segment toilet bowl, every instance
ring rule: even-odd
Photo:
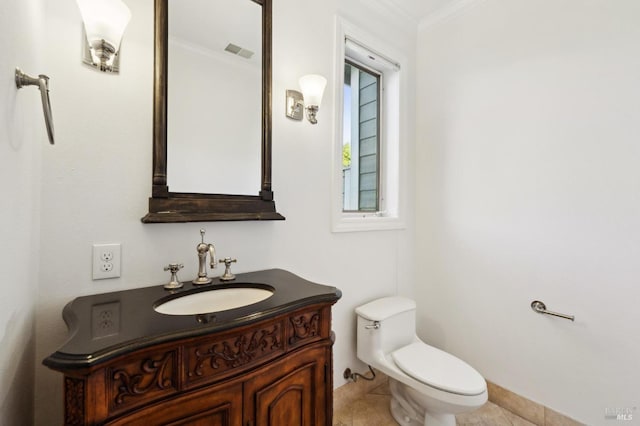
[[[392,396],[390,405],[391,413],[396,421],[402,426],[455,426],[455,415],[479,408],[487,401],[487,389],[485,380],[477,371],[463,361],[450,354],[427,344],[418,338],[415,332],[415,314],[416,306],[413,300],[402,297],[386,297],[378,299],[356,308],[357,320],[357,355],[359,359],[387,375]]]

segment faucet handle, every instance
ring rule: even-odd
[[[224,263],[225,265],[225,271],[223,275],[219,277],[221,281],[230,281],[235,279],[235,275],[231,273],[230,266],[231,268],[231,263],[236,263],[238,259],[232,259],[229,257],[225,257],[224,259],[220,259],[218,263]]]
[[[165,267],[164,268],[165,271],[171,271],[171,277],[170,282],[164,285],[164,288],[170,290],[177,289],[183,287],[183,284],[179,281],[177,276],[177,272],[185,266],[182,264],[172,263]]]
[[[177,272],[185,266],[182,264],[172,263],[165,267],[164,268],[165,271]]]

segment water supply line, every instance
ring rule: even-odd
[[[348,368],[344,371],[343,375],[344,379],[351,380],[355,381],[356,382],[358,378],[361,378],[368,381],[373,381],[376,377],[376,375],[373,369],[369,364],[368,366],[369,370],[371,373],[371,377],[368,377],[358,373],[354,372],[352,372],[350,368]]]

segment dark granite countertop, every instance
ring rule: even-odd
[[[80,297],[67,304],[63,311],[63,318],[69,329],[70,337],[64,345],[44,360],[43,364],[55,370],[63,370],[87,368],[128,352],[164,342],[207,334],[247,324],[319,302],[336,302],[341,296],[341,291],[333,287],[313,283],[289,272],[279,269],[238,274],[235,281],[224,283],[215,277],[212,284],[197,287],[187,281],[182,289],[171,291],[165,290],[162,285]],[[274,289],[273,296],[252,305],[208,314],[190,315],[168,315],[155,312],[154,306],[179,296],[220,288],[238,286]]]

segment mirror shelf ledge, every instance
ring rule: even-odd
[[[235,221],[258,220],[285,220],[284,216],[276,212],[272,191],[265,192],[260,196],[213,194],[181,193],[172,193],[167,197],[149,197],[149,213],[141,219],[143,223],[201,222],[206,221]]]

